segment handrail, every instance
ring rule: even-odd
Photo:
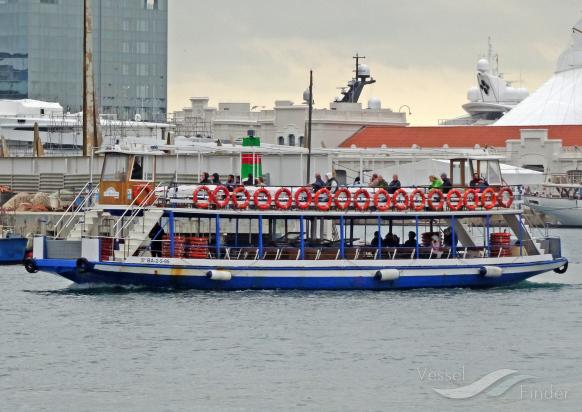
[[[144,210],[148,202],[152,197],[152,196],[156,196],[156,190],[160,188],[164,182],[160,182],[146,197],[143,201],[143,204],[137,208],[133,210],[128,221],[123,224],[119,229],[115,230],[122,221],[123,217],[125,217],[128,211],[133,208],[136,201],[148,186],[145,185],[129,206],[119,218],[113,229],[115,232],[115,237],[118,237],[122,233],[124,229],[128,228],[140,211]],[[148,181],[148,184],[154,182],[152,181]]]
[[[54,237],[58,238],[62,232],[66,229],[83,209],[87,203],[87,202],[91,200],[93,196],[99,189],[99,184],[97,184],[85,197],[83,201],[78,208],[62,227],[60,229]],[[55,225],[55,228],[59,228],[58,227],[75,205],[87,188],[93,184],[92,182],[88,182],[81,190],[60,218]]]
[[[117,220],[117,221],[111,230],[115,230],[122,221],[122,220],[128,212],[132,209],[140,195],[148,188],[150,183],[153,183],[153,180],[150,180],[145,183],[140,191],[137,196],[136,195],[130,204],[129,204],[122,214]],[[155,189],[153,192],[155,193]],[[117,230],[116,233],[118,233]]]

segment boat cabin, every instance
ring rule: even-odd
[[[490,186],[496,187],[500,187],[504,185],[501,170],[499,157],[482,156],[478,157],[467,157],[450,159],[450,177],[451,181],[455,187],[469,187],[472,178],[476,174],[487,181]]]
[[[148,152],[141,152],[117,150],[106,152],[100,180],[99,193],[99,203],[109,205],[130,205],[135,202],[138,197],[144,198],[155,189],[154,183],[156,175],[156,153]]]

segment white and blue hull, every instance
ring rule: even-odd
[[[505,258],[424,260],[359,261],[319,261],[315,262],[299,261],[255,261],[199,260],[132,258],[124,262],[88,262],[82,267],[74,260],[35,260],[38,270],[57,274],[79,284],[100,284],[141,286],[157,288],[175,288],[211,290],[380,290],[426,288],[456,288],[460,287],[485,288],[515,284],[542,273],[558,269],[568,264],[566,258],[554,258],[550,255]],[[217,280],[209,278],[209,272],[217,270],[228,273],[228,280]],[[385,280],[379,279],[378,271],[389,271],[398,276]],[[483,269],[492,267],[501,272],[493,276],[483,275]]]

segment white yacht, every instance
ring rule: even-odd
[[[558,226],[575,227],[582,227],[582,182],[578,183],[566,182],[573,179],[559,179],[564,176],[555,176],[550,179],[550,182],[544,184],[539,191],[531,191],[526,194],[524,201],[525,205],[535,212],[554,219]]]
[[[34,128],[37,123],[41,141],[45,149],[61,152],[81,150],[82,144],[82,113],[66,113],[60,104],[56,103],[27,99],[21,100],[0,100],[0,138],[3,138],[7,145],[11,156],[26,155],[30,152],[34,138]],[[135,121],[122,121],[107,115],[100,115],[101,133],[104,144],[114,144],[117,139],[134,138],[143,139],[144,143],[156,144],[164,138],[164,132],[170,129],[169,124],[144,122],[137,115]]]

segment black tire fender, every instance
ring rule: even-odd
[[[554,269],[554,272],[558,274],[563,274],[567,272],[568,268],[568,263],[567,261],[564,265],[558,268]]]
[[[38,266],[35,261],[34,259],[28,258],[26,259],[25,259],[23,263],[25,270],[29,273],[33,274],[38,272],[39,271]]]
[[[92,270],[92,266],[87,259],[83,258],[79,258],[76,262],[76,268],[78,273],[86,273]]]

